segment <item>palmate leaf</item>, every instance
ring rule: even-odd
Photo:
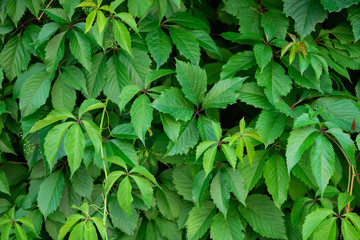
[[[176,88],[171,88],[163,91],[159,98],[154,101],[153,103],[153,107],[161,112],[169,114],[175,118],[177,120],[187,121],[190,120],[194,112],[194,107],[192,103],[188,100],[186,99],[184,95],[180,89]]]
[[[171,22],[182,26],[187,28],[198,29],[210,30],[209,26],[203,21],[200,19],[195,17],[189,13],[187,12],[181,12],[179,11],[167,19],[168,22]]]
[[[145,39],[151,55],[152,57],[155,61],[157,65],[157,68],[161,67],[167,60],[169,57],[172,50],[172,43],[168,35],[164,33],[162,29],[160,28],[159,28],[155,30],[148,33]]]
[[[59,205],[61,197],[61,195],[64,185],[65,182],[63,173],[60,171],[56,171],[49,176],[45,180],[40,186],[37,200],[39,209],[45,217],[47,216],[56,210]]]
[[[179,135],[181,124],[181,123],[170,116],[166,114],[160,114],[161,121],[165,132],[171,141],[176,141]]]
[[[355,239],[359,238],[359,232],[357,232],[356,228],[348,221],[350,220],[345,219],[341,219],[341,228],[343,235],[344,240],[348,240]]]
[[[319,134],[315,139],[313,148],[312,149],[310,158],[311,162],[312,171],[315,177],[317,183],[320,188],[321,194],[323,194],[331,176],[332,176],[335,170],[335,153],[333,148],[331,144],[327,138],[323,134]]]
[[[86,94],[88,94],[86,85],[86,81],[84,73],[78,68],[74,65],[70,65],[68,66],[62,66],[61,68],[63,80],[67,85],[77,90],[81,90],[82,91]]]
[[[177,49],[178,49],[181,55],[190,60],[192,64],[198,64],[200,60],[200,48],[198,43],[193,35],[187,31],[183,29],[177,28],[169,28],[169,30],[170,36]]]
[[[283,217],[284,215],[273,203],[266,195],[256,194],[248,196],[246,203],[247,208],[239,204],[239,209],[241,214],[248,222],[253,229],[255,231],[266,237],[278,239],[287,239],[286,235],[286,231]]]
[[[286,115],[275,111],[263,110],[260,115],[256,124],[256,129],[257,131],[260,135],[266,146],[273,143],[279,136],[283,133],[286,121]]]
[[[274,153],[265,164],[264,169],[264,176],[267,187],[269,192],[273,198],[275,204],[280,210],[282,204],[286,201],[287,197],[287,191],[289,187],[290,178],[286,168],[285,161],[281,155]]]
[[[273,61],[267,65],[262,72],[257,71],[255,76],[257,80],[259,85],[265,87],[265,93],[270,102],[274,105],[278,102],[281,96],[286,96],[290,92],[292,83],[291,79],[287,76],[284,69],[279,64]]]
[[[326,208],[322,208],[314,211],[307,215],[304,223],[303,226],[302,235],[303,233],[303,240],[305,240],[309,238],[310,236],[322,221],[332,214],[336,214],[331,210]]]
[[[198,106],[203,100],[205,96],[206,91],[207,79],[206,73],[204,69],[202,69],[198,66],[183,62],[178,60],[176,63],[176,73],[177,79],[182,87],[182,91],[184,92],[186,98],[190,100],[194,104]]]
[[[167,155],[171,156],[177,154],[185,154],[198,143],[199,137],[199,131],[198,131],[195,118],[192,118],[192,119],[186,122],[182,123],[181,127],[180,128],[179,136],[176,142],[170,142],[167,149]]]
[[[20,75],[21,72],[26,69],[29,63],[30,59],[30,52],[22,39],[20,35],[17,35],[12,38],[4,45],[2,50],[0,54],[0,65],[3,69],[7,78],[11,80]],[[14,1],[8,1],[11,2],[16,2]]]
[[[187,239],[191,240],[195,240],[199,239],[204,235],[211,225],[212,220],[216,213],[216,209],[215,205],[211,202],[207,201],[202,203],[201,210],[196,207],[195,207],[190,211],[189,216],[186,222],[187,230],[187,234],[186,232]]]
[[[295,21],[295,29],[298,34],[303,38],[309,34],[315,29],[315,25],[320,22],[324,21],[327,16],[327,14],[319,0],[306,0],[302,1],[292,0],[284,0],[284,12],[287,16],[291,16]]]
[[[193,180],[192,187],[192,199],[197,207],[200,209],[201,208],[201,204],[202,196],[203,198],[205,192],[208,188],[209,187],[210,181],[212,178],[212,174],[209,174],[207,175],[204,170],[202,170],[198,172]]]
[[[130,176],[134,179],[134,180],[138,186],[142,196],[144,203],[150,208],[151,203],[153,195],[153,189],[151,185],[146,179],[133,175]]]
[[[131,118],[131,122],[133,126],[136,133],[142,142],[145,144],[145,135],[147,131],[150,127],[153,119],[153,107],[149,104],[151,104],[150,100],[148,96],[144,94],[142,94],[134,101],[131,107],[130,112]]]
[[[219,210],[225,217],[226,218],[229,207],[230,193],[230,192],[225,183],[223,175],[220,170],[218,172],[212,180],[211,184],[210,185],[210,190],[211,198],[213,199],[214,203]]]
[[[313,238],[316,239],[325,238],[323,239],[334,240],[336,239],[336,234],[337,230],[336,221],[337,219],[334,217],[326,219],[322,222],[322,223],[318,225],[313,234]]]

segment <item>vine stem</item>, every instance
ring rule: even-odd
[[[103,184],[104,196],[103,194],[104,204],[104,208],[103,221],[106,229],[106,223],[108,211],[107,210],[107,194],[105,194],[105,183],[108,177],[108,176],[105,164],[104,157],[103,145],[101,144],[100,148],[102,161],[105,175],[105,178]],[[101,137],[102,139],[102,136],[103,124],[106,111],[107,104],[108,102],[108,97],[105,102],[105,105],[103,109],[100,125]],[[107,240],[107,234],[106,233],[105,238]]]

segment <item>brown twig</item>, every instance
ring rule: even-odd
[[[51,0],[45,8],[46,10],[49,6],[50,8],[51,3],[52,5],[53,0]],[[44,10],[39,17],[38,20],[39,21],[40,21],[44,13]]]

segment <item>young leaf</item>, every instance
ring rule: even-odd
[[[63,187],[65,182],[63,173],[60,171],[56,171],[49,176],[45,180],[40,186],[37,200],[38,204],[38,206],[43,215],[46,217],[50,214],[56,210],[59,205],[62,194]]]
[[[92,122],[88,120],[82,120],[82,122],[91,141],[95,149],[95,152],[98,153],[100,152],[100,147],[102,144],[101,130],[100,130],[98,126],[97,126]]]
[[[133,56],[132,51],[131,44],[131,40],[129,32],[125,26],[124,24],[117,20],[113,19],[113,28],[114,36],[116,40],[120,46],[122,48],[132,56]]]
[[[86,19],[86,28],[85,33],[86,33],[90,30],[92,26],[96,16],[97,10],[94,9],[94,10],[89,13]]]
[[[224,153],[225,156],[227,160],[234,169],[235,169],[237,161],[236,154],[235,150],[228,145],[226,144],[221,144],[221,148]]]
[[[338,199],[338,214],[340,214],[344,207],[350,202],[354,199],[354,196],[348,195],[350,194],[346,192],[344,193],[339,194]]]
[[[78,113],[79,119],[81,118],[84,113],[97,109],[100,109],[105,107],[105,104],[98,100],[96,99],[90,98],[83,101],[83,102],[80,106]]]

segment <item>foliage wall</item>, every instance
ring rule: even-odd
[[[1,239],[190,239],[360,239],[360,192],[359,177],[360,83],[360,6],[357,0],[134,0],[97,1],[63,0],[0,0],[0,154],[0,217]]]

